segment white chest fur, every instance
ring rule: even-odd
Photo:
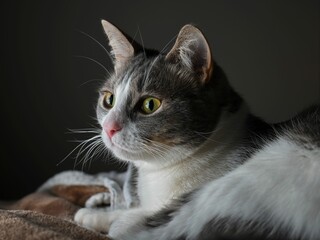
[[[138,192],[140,199],[141,203],[141,207],[150,210],[157,210],[161,208],[165,204],[175,197],[176,194],[175,191],[179,191],[179,187],[176,180],[171,171],[148,171],[140,170],[139,174],[138,187]]]
[[[182,194],[189,192],[208,181],[221,176],[222,169],[228,167],[221,155],[211,151],[211,154],[189,158],[185,159],[181,162],[169,167],[163,168],[149,168],[141,167],[139,168],[138,191],[141,207],[148,210],[154,211],[158,210]]]

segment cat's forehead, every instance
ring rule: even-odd
[[[122,72],[122,73],[119,77],[115,79],[115,85],[116,87],[126,85],[126,86],[130,85],[133,90],[141,91],[143,86],[147,83],[148,77],[146,73],[150,67],[150,61],[146,60],[142,58],[138,58],[130,62],[130,63]]]
[[[159,56],[151,58],[137,57],[130,62],[125,68],[121,69],[121,71],[107,79],[103,87],[114,91],[117,89],[129,88],[133,91],[140,92],[146,91],[148,89],[154,89],[153,83],[161,81],[161,75],[164,75],[164,69],[162,65],[161,60],[162,56]],[[163,71],[159,71],[160,68]]]

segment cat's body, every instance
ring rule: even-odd
[[[133,209],[122,209],[106,213],[88,209],[81,209],[75,216],[76,221],[88,227],[107,232],[115,239],[232,239],[293,238],[320,239],[320,107],[314,107],[285,123],[270,125],[251,115],[246,104],[230,87],[223,72],[212,59],[210,49],[201,32],[191,25],[187,25],[181,30],[171,51],[166,54],[151,50],[144,50],[135,43],[130,42],[119,30],[104,20],[103,25],[115,58],[115,71],[101,88],[101,95],[97,109],[98,120],[103,129],[102,138],[106,146],[119,159],[133,163],[135,173],[133,177],[135,189],[131,189],[131,194],[137,193],[139,201]]]

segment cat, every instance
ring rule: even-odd
[[[320,107],[315,104],[288,121],[276,124],[269,124],[250,113],[250,109],[242,97],[232,89],[225,74],[213,58],[209,44],[201,31],[196,26],[189,24],[182,27],[171,50],[167,52],[145,49],[111,23],[102,19],[102,25],[108,39],[114,61],[114,70],[101,87],[97,107],[97,118],[101,128],[101,138],[108,149],[119,160],[130,163],[129,171],[130,193],[138,198],[133,208],[110,211],[102,211],[91,209],[80,209],[75,216],[75,221],[86,227],[107,233],[113,239],[159,239],[163,240],[188,239],[320,239]]]

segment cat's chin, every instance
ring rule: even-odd
[[[125,149],[112,144],[110,147],[108,147],[112,152],[114,156],[120,160],[132,162],[136,162],[140,161],[152,163],[159,161],[159,160],[155,155],[150,153],[151,152],[136,151]]]
[[[129,149],[119,146],[108,139],[104,137],[102,137],[104,143],[109,150],[110,151],[112,152],[115,157],[121,160],[126,161],[135,161],[148,160],[152,160],[152,156],[150,154],[142,152],[143,151],[137,151]]]
[[[152,165],[153,166],[165,166],[178,162],[184,158],[187,156],[183,154],[177,154],[161,152],[163,153],[161,155],[148,152],[140,151],[133,151],[127,150],[117,146],[113,145],[110,149],[116,158],[123,161],[139,163],[147,163]]]
[[[136,152],[121,148],[115,145],[112,145],[112,147],[110,149],[117,158],[121,160],[130,161],[141,160],[141,155],[143,155],[139,152]]]
[[[115,157],[116,157],[121,160],[126,161],[135,162],[135,161],[154,162],[157,160],[154,154],[150,154],[150,152],[138,151],[131,150],[129,149],[125,149],[114,144],[112,144],[112,145],[109,149],[111,150]]]
[[[161,152],[157,151],[151,152],[153,151],[145,151],[144,148],[140,148],[139,150],[129,149],[114,142],[108,138],[102,133],[102,138],[105,145],[113,154],[116,158],[123,161],[136,162],[146,162],[157,165],[164,165],[180,161],[193,153],[188,149],[181,149],[177,147],[170,149],[164,150]]]

